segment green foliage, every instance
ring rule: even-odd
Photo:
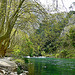
[[[69,28],[67,33],[63,33],[66,34],[64,36],[59,38],[58,42],[58,46],[56,56],[55,57],[68,58],[74,58],[75,54],[75,26],[74,25],[70,25],[70,28]],[[67,28],[68,28],[68,27],[67,26]]]
[[[45,56],[45,51],[41,51],[42,56]]]
[[[70,45],[71,48],[68,49],[68,48],[61,50],[58,51],[55,55],[56,58],[75,58],[75,49],[73,49]]]
[[[58,58],[67,58],[74,57],[74,54],[73,55],[72,50],[74,53],[75,40],[75,26],[72,26],[72,24],[68,26],[65,25],[67,25],[69,22],[69,17],[65,16],[67,17],[63,17],[64,15],[64,13],[59,13],[61,14],[57,13],[59,14],[54,14],[52,15],[50,20],[45,20],[45,21],[43,20],[41,24],[40,22],[40,26],[39,28],[35,30],[34,34],[29,35],[30,37],[30,38],[26,35],[25,37],[22,35],[23,36],[19,38],[22,40],[20,45],[18,44],[14,46],[14,55],[18,57],[28,56],[28,55],[31,56],[40,56],[40,55],[44,56],[53,57],[55,56],[56,58],[60,57]],[[63,30],[65,26],[66,26],[67,30],[69,31],[66,32]],[[64,31],[64,35],[62,36],[60,35],[62,31]],[[18,35],[22,34],[21,31],[20,31]],[[54,17],[57,16],[58,16],[58,18]],[[17,38],[17,35],[16,36]]]
[[[69,37],[71,40],[72,47],[73,45],[75,48],[75,26],[73,26],[72,28],[71,26],[69,33]]]
[[[40,23],[40,27],[38,29],[37,28],[35,32],[31,37],[30,35],[30,39],[33,43],[35,51],[34,49],[34,51],[35,53],[33,54],[38,55],[44,55],[48,54],[52,56],[54,54],[55,57],[68,58],[69,58],[70,53],[71,54],[75,55],[71,52],[71,49],[74,53],[75,39],[75,26],[73,26],[74,21],[73,21],[74,19],[73,14],[70,14],[71,12],[67,13],[62,13],[50,14],[50,19],[46,20],[48,19],[42,21],[42,23]],[[71,24],[72,25],[67,26],[67,24]],[[61,37],[61,34],[63,32],[65,33],[63,33]],[[66,29],[63,28],[67,27],[66,28]],[[71,20],[71,23],[70,22]]]
[[[26,66],[28,66],[25,62],[25,60],[21,58],[22,59],[15,59],[14,57],[14,60],[18,66],[17,70],[17,74],[23,73],[25,70],[28,70],[28,67]]]
[[[20,31],[18,32],[18,34],[16,34],[15,39],[13,39],[13,41],[16,41],[11,44],[15,44],[12,49],[13,49],[13,52],[12,53],[13,55],[14,56],[18,58],[23,58],[24,56],[33,56],[33,52],[34,52],[34,47],[33,47],[33,43],[30,40],[29,38],[28,35]],[[16,39],[16,40],[15,39]],[[17,42],[17,43],[16,42]],[[16,43],[16,44],[15,43]]]
[[[68,56],[68,51],[64,49],[64,50],[61,51],[60,54],[62,58],[66,58],[67,54]]]
[[[5,56],[6,50],[8,49],[10,45],[9,45],[13,37],[14,37],[15,40],[15,34],[18,29],[22,30],[24,32],[30,33],[28,32],[32,33],[33,28],[34,30],[34,25],[38,24],[39,22],[39,16],[46,16],[47,13],[46,12],[42,6],[35,1],[31,0],[1,0],[0,3],[0,56]],[[1,50],[2,46],[4,46],[3,50],[2,48]],[[13,30],[14,28],[15,30],[14,32]],[[12,32],[12,30],[13,31],[13,35]],[[31,56],[33,55],[31,54],[30,54]],[[16,44],[11,44],[14,45]],[[32,48],[31,49],[32,51]]]
[[[25,59],[14,59],[14,60],[18,66],[17,71],[18,75],[19,74],[23,72],[24,69],[25,71],[26,64],[24,60]]]
[[[69,52],[65,49],[62,50],[54,56],[57,58],[67,58],[68,53]]]
[[[4,51],[8,49],[6,48],[9,48],[13,50],[13,55],[18,58],[23,58],[25,56],[38,56],[42,55],[45,56],[47,54],[52,56],[54,54],[57,56],[55,57],[60,57],[65,58],[70,56],[72,55],[69,55],[71,51],[70,51],[71,49],[74,53],[75,43],[75,26],[72,27],[68,29],[68,33],[67,31],[61,38],[61,32],[65,30],[63,29],[66,27],[68,28],[67,24],[69,26],[74,24],[74,21],[75,17],[71,17],[75,14],[75,11],[71,11],[68,13],[62,12],[64,13],[59,13],[49,14],[45,12],[45,11],[38,3],[30,1],[30,0],[25,1],[23,0],[15,0],[17,1],[10,0],[12,1],[7,0],[4,2],[5,1],[1,1],[1,6],[0,13],[1,11],[0,18],[0,46],[0,50],[6,49]],[[71,21],[71,18],[73,22],[68,22]],[[67,49],[72,48],[69,50]],[[44,15],[43,16],[43,17],[40,16]],[[39,22],[40,20],[40,24]],[[2,47],[3,45],[3,49]]]
[[[19,57],[20,58],[21,57],[20,52],[21,52],[21,48],[17,45],[16,44],[14,51],[13,49],[13,53],[12,53],[15,57]]]
[[[67,17],[63,17],[64,15],[64,13],[59,13],[50,15],[51,16],[49,20],[43,20],[41,24],[40,22],[40,25],[39,29],[36,30],[34,36],[33,34],[30,38],[34,45],[34,49],[36,50],[35,53],[39,54],[37,55],[42,55],[41,52],[44,51],[46,52],[44,53],[50,53],[48,54],[55,52],[57,48],[58,44],[56,44],[56,41],[60,35],[61,32],[68,22],[68,18]],[[39,46],[39,50],[38,48]]]
[[[17,69],[17,74],[21,74],[21,71],[19,67]]]
[[[75,14],[75,11],[71,11],[68,13],[72,14]]]
[[[22,65],[25,64],[25,61],[21,59],[15,59],[14,61],[18,64]]]
[[[54,56],[57,58],[58,58],[60,54],[58,53]]]

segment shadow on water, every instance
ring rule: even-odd
[[[75,75],[75,59],[63,59],[49,58],[30,58],[28,59],[29,58],[25,59],[26,61],[27,64],[28,62],[28,67],[29,75]]]

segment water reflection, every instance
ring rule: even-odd
[[[62,59],[48,58],[29,58],[28,61],[28,67],[29,75],[75,75],[75,59]]]

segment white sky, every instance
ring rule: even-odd
[[[69,8],[73,1],[74,3],[75,1],[75,0],[62,0],[58,0],[59,7],[61,10],[62,11],[66,10],[65,8],[66,6],[67,10],[68,11],[69,11]],[[49,5],[51,5],[53,0],[40,0],[42,4],[46,7]],[[64,7],[63,6],[62,1],[63,1],[65,7]],[[75,7],[72,9],[75,10]]]

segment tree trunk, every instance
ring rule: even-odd
[[[7,39],[2,42],[2,44],[0,41],[0,57],[4,57],[6,53],[6,51],[9,45],[10,41],[11,40],[7,38]]]
[[[0,57],[4,57],[7,49],[9,46],[10,40],[10,36],[13,28],[18,17],[18,13],[20,9],[21,6],[25,0],[21,0],[21,1],[18,6],[16,10],[15,12],[14,10],[14,14],[13,12],[11,18],[9,14],[8,16],[6,11],[10,11],[7,9],[8,5],[7,1],[11,1],[9,0],[0,0]],[[7,27],[6,31],[5,32],[5,27]],[[8,17],[8,21],[7,19]]]

